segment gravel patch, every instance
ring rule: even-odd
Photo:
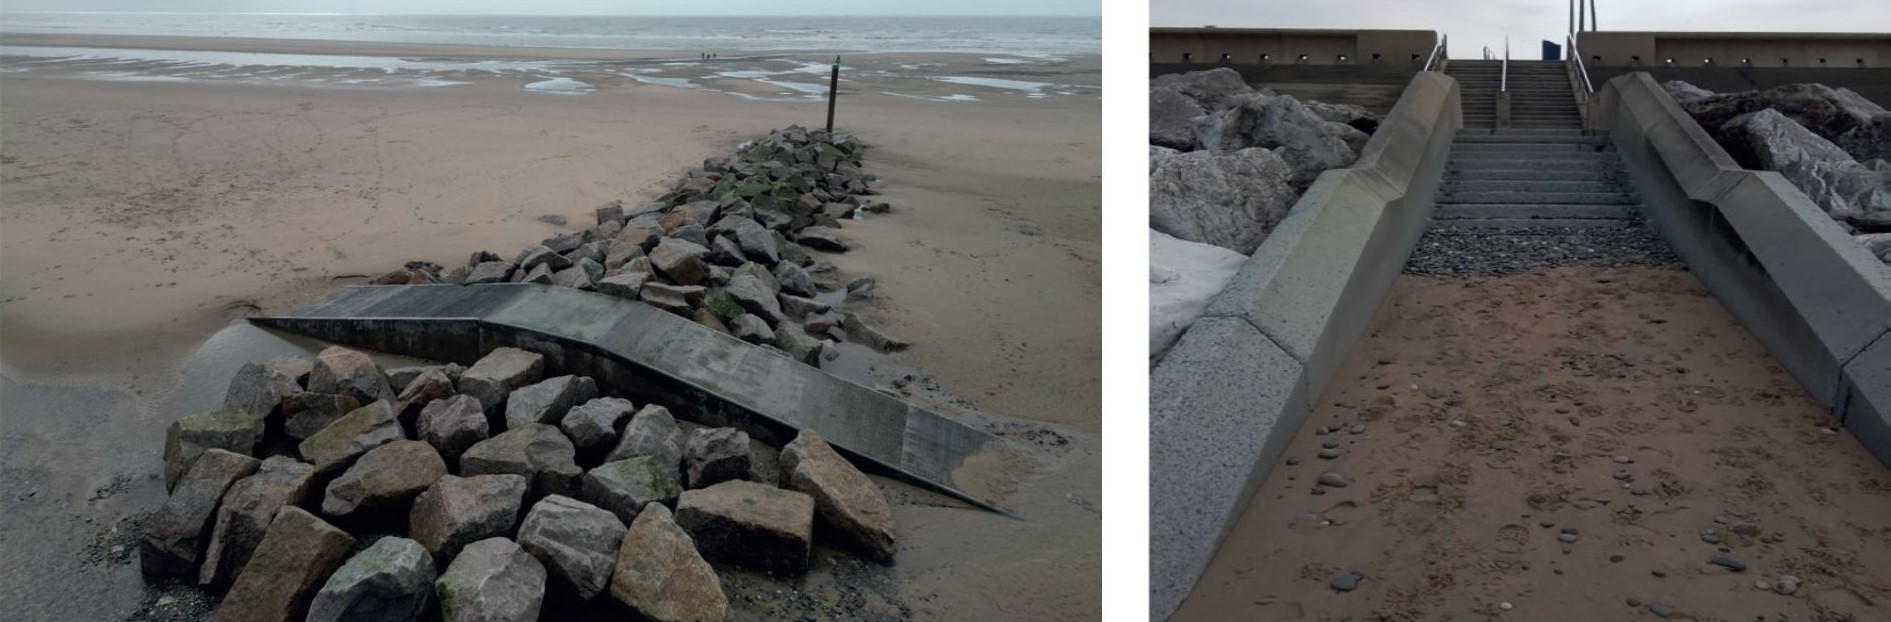
[[[1605,267],[1654,266],[1673,264],[1680,261],[1663,239],[1647,227],[1625,228],[1606,228],[1538,227],[1497,229],[1434,225],[1424,233],[1404,269],[1405,273],[1433,276],[1502,276],[1542,269],[1575,266]]]

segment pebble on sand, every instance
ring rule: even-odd
[[[1339,474],[1331,472],[1327,472],[1319,475],[1317,481],[1320,485],[1337,488],[1342,488],[1348,486],[1349,482],[1344,477]]]
[[[1353,590],[1357,587],[1359,581],[1363,579],[1363,574],[1357,571],[1346,571],[1340,573],[1332,578],[1330,582],[1330,587],[1335,590],[1341,592],[1349,592]]]
[[[1744,571],[1746,567],[1745,563],[1736,557],[1728,553],[1720,553],[1713,556],[1710,560],[1711,564],[1723,567],[1736,572]]]

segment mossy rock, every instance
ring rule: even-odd
[[[740,304],[727,292],[718,290],[705,299],[705,305],[722,320],[730,320],[746,312]]]

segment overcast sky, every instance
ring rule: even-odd
[[[1058,15],[1097,16],[1100,12],[1100,0],[955,0],[951,2],[919,2],[884,0],[7,0],[4,7],[6,11],[305,12],[401,14],[592,15]]]
[[[1305,28],[1366,28],[1435,30],[1449,35],[1453,58],[1476,58],[1484,45],[1500,51],[1507,33],[1510,39],[1512,58],[1537,58],[1540,40],[1562,41],[1569,24],[1567,0],[1150,0],[1151,26],[1193,26]],[[1689,31],[1891,32],[1891,0],[1595,0],[1602,30]]]

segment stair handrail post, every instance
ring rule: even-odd
[[[1509,60],[1509,44],[1508,37],[1506,34],[1502,67],[1500,75],[1500,92],[1507,92],[1507,72]]]
[[[1566,37],[1566,44],[1570,52],[1570,57],[1575,61],[1572,68],[1580,77],[1579,84],[1583,87],[1584,95],[1593,94],[1595,90],[1586,71],[1586,67],[1576,43],[1577,37],[1572,33]]]
[[[1445,59],[1446,51],[1448,44],[1448,33],[1442,35],[1439,43],[1434,47],[1421,71],[1434,71],[1442,69],[1435,69],[1439,63]]]

